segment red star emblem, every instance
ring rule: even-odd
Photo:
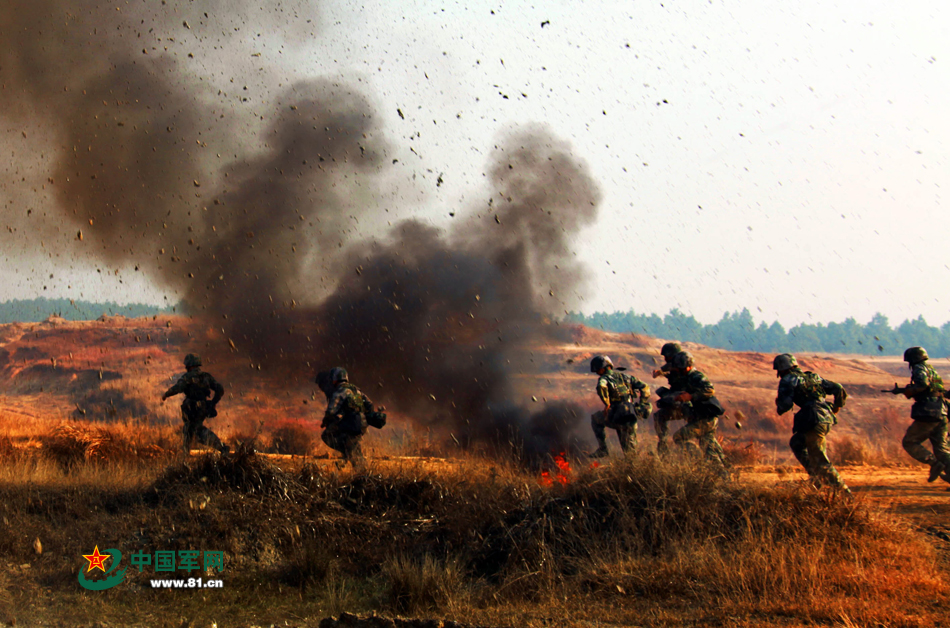
[[[105,572],[104,563],[106,559],[111,558],[111,554],[100,554],[97,546],[96,546],[92,555],[83,555],[83,557],[89,561],[89,565],[87,572],[97,568]]]

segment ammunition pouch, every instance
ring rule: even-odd
[[[367,419],[363,413],[349,412],[345,412],[338,424],[338,429],[345,434],[354,435],[361,435],[365,433],[367,426]]]
[[[366,421],[369,426],[378,429],[382,429],[386,425],[387,417],[385,413],[376,411],[373,411],[366,414]]]
[[[622,426],[632,424],[638,421],[640,414],[638,405],[632,401],[624,401],[611,406],[608,419],[608,424]]]
[[[670,409],[674,408],[676,403],[673,395],[669,394],[661,397],[657,402],[657,408]]]
[[[946,410],[944,404],[944,399],[940,397],[930,397],[922,399],[916,399],[911,409],[911,419],[929,422],[937,422],[946,417]]]
[[[716,397],[714,396],[707,399],[699,401],[695,400],[691,402],[694,420],[705,420],[718,417],[726,413],[724,408]]]
[[[200,422],[209,417],[216,416],[217,413],[207,400],[199,400],[191,399],[186,397],[181,406],[183,418],[184,422]]]

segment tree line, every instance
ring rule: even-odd
[[[924,346],[932,357],[950,357],[950,321],[939,328],[929,325],[922,316],[905,321],[896,327],[891,326],[886,316],[878,313],[866,324],[859,323],[852,317],[840,323],[799,324],[787,330],[777,321],[767,325],[764,321],[756,325],[749,310],[724,314],[718,322],[705,325],[675,308],[662,317],[655,314],[638,314],[631,310],[627,312],[596,312],[590,315],[573,312],[567,314],[566,320],[613,332],[631,332],[666,339],[696,342],[723,349],[771,353],[790,352],[824,352],[875,355],[901,355],[906,348],[912,346]]]
[[[13,300],[0,303],[0,323],[27,322],[41,322],[52,316],[58,316],[64,319],[73,321],[94,320],[103,315],[122,315],[130,318],[172,313],[176,308],[172,306],[162,307],[140,304],[119,305],[112,302],[99,303],[66,299],[48,299],[43,297],[27,300]]]

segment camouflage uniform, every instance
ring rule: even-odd
[[[847,490],[836,469],[827,457],[826,446],[826,436],[836,422],[835,410],[844,406],[847,395],[843,387],[812,372],[803,372],[797,365],[784,372],[779,383],[776,404],[778,414],[784,414],[797,405],[801,408],[794,416],[792,436],[788,444],[796,457],[816,483],[826,483],[833,487]],[[830,406],[824,398],[828,395],[834,395],[834,407]]]
[[[360,442],[368,427],[366,415],[372,408],[372,402],[354,385],[344,381],[337,383],[329,396],[328,404],[322,424],[324,429],[321,438],[329,447],[342,453],[344,460],[350,461],[355,466],[361,465],[364,459],[361,450]]]
[[[651,407],[649,402],[650,390],[648,385],[637,378],[609,368],[597,381],[596,392],[606,408],[591,415],[591,425],[599,447],[595,455],[607,455],[606,428],[616,429],[622,452],[636,452],[637,442],[637,419],[649,417]],[[640,402],[634,405],[634,414],[628,414],[631,405],[633,405],[632,396],[634,390],[639,391]]]
[[[950,469],[950,452],[947,441],[947,412],[943,397],[944,389],[941,377],[929,363],[924,361],[911,365],[911,386],[924,389],[920,392],[911,396],[915,400],[911,410],[912,423],[907,430],[901,444],[909,455],[920,462],[931,465],[936,461],[942,463],[945,469]],[[928,451],[922,444],[926,440],[930,441],[933,451]]]
[[[681,392],[689,393],[692,399],[688,402],[677,402],[688,423],[674,434],[673,441],[680,446],[685,446],[688,441],[696,439],[707,460],[724,471],[724,452],[716,437],[718,418],[723,412],[722,407],[714,396],[715,390],[711,381],[700,371],[693,369],[682,375]]]
[[[669,362],[659,369],[660,375],[667,378],[669,387],[659,387],[656,391],[660,398],[657,404],[657,411],[653,414],[655,430],[658,438],[657,451],[661,456],[669,453],[669,440],[670,429],[668,424],[672,421],[685,419],[680,406],[675,403],[675,394],[682,391],[684,376],[679,373],[672,371]]]
[[[197,438],[199,443],[210,446],[223,452],[228,450],[215,433],[202,424],[205,419],[217,416],[216,406],[224,394],[224,387],[209,374],[197,368],[192,368],[178,378],[177,382],[164,393],[163,400],[168,397],[184,393],[185,397],[181,407],[183,423],[182,432],[182,447],[185,454],[190,450],[192,439]],[[213,390],[214,394],[212,400],[207,399]]]

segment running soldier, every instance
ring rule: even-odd
[[[902,441],[902,445],[909,455],[919,462],[930,465],[929,483],[940,477],[950,482],[945,472],[950,472],[950,450],[948,450],[947,433],[948,418],[944,398],[944,389],[941,377],[927,361],[929,357],[925,349],[921,347],[910,347],[904,353],[904,361],[908,363],[911,373],[911,380],[908,386],[900,389],[895,382],[893,390],[881,391],[896,394],[902,394],[914,400],[911,410],[912,423],[907,430]],[[931,442],[932,452],[927,450],[922,443],[927,440]]]
[[[209,374],[200,370],[201,358],[195,354],[187,354],[184,359],[184,365],[188,371],[179,377],[178,381],[161,396],[162,404],[167,398],[183,393],[185,397],[181,406],[183,423],[182,432],[182,451],[187,455],[190,450],[192,440],[196,438],[199,443],[212,447],[223,453],[230,453],[230,448],[222,443],[215,433],[203,425],[204,419],[217,417],[216,407],[224,393],[224,387]],[[214,396],[208,400],[213,390]]]
[[[726,476],[723,450],[716,437],[719,416],[724,413],[723,407],[714,395],[715,391],[713,384],[702,372],[693,368],[693,357],[687,352],[683,351],[676,354],[673,358],[670,372],[680,378],[680,391],[673,394],[673,398],[688,423],[678,430],[673,437],[674,443],[681,447],[693,440],[697,441],[707,460],[720,471],[720,475]]]
[[[800,409],[793,417],[793,434],[789,442],[790,448],[817,487],[826,484],[849,495],[851,491],[841,479],[836,469],[828,458],[826,450],[826,438],[833,425],[837,423],[836,415],[846,402],[847,393],[841,385],[810,371],[802,371],[793,354],[783,353],[774,358],[773,367],[779,380],[776,402],[777,414],[782,415],[797,405]],[[834,401],[830,407],[826,400],[827,395],[833,395]]]
[[[362,467],[364,460],[360,442],[369,425],[381,429],[386,421],[385,408],[381,406],[376,411],[370,399],[354,385],[348,382],[348,374],[344,368],[337,367],[317,375],[316,382],[327,397],[328,403],[321,426],[324,430],[321,437],[324,443],[332,449],[341,452],[345,461],[349,461],[355,468]]]
[[[654,378],[661,377],[666,377],[669,385],[657,389],[656,393],[660,398],[657,404],[657,410],[653,415],[654,425],[658,440],[657,445],[657,453],[666,456],[669,452],[669,422],[684,419],[679,407],[674,401],[675,394],[681,390],[681,376],[672,372],[672,358],[683,349],[679,343],[671,342],[663,345],[660,352],[666,362],[658,369],[654,370],[652,374]]]
[[[605,409],[591,414],[591,422],[598,448],[590,456],[596,458],[607,457],[606,427],[616,430],[623,454],[635,453],[637,444],[637,423],[639,418],[647,418],[650,413],[650,387],[638,379],[615,370],[609,356],[595,356],[590,363],[591,372],[598,374],[596,391]],[[634,389],[639,392],[639,403],[634,404],[632,397]]]

